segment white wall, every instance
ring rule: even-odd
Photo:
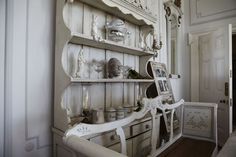
[[[51,156],[51,121],[53,90],[54,41],[54,34],[55,0],[6,0],[7,4],[6,41],[6,73],[5,78],[6,82],[5,87],[6,94],[5,92],[6,124],[5,148],[6,148],[5,157],[27,157],[31,156],[38,157],[42,156],[43,157]]]
[[[0,0],[0,20],[1,18],[0,27],[0,156],[3,156],[4,148],[4,82],[5,64],[5,19],[6,13],[5,15],[6,1],[4,0]]]

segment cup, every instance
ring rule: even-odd
[[[133,110],[134,107],[128,104],[123,104],[124,111],[125,117],[130,116],[128,115],[132,114]]]
[[[126,117],[125,116],[124,108],[120,106],[118,108],[117,106],[116,113],[116,117],[117,121],[118,119],[122,119]]]
[[[106,122],[105,121],[104,116],[104,112],[102,108],[98,108],[96,109],[92,109],[92,123],[94,124],[98,124]]]
[[[115,108],[111,107],[109,108],[107,108],[105,112],[105,118],[107,122],[111,122],[116,120],[116,112]]]

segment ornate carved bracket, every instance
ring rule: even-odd
[[[183,14],[181,8],[181,0],[175,0],[174,2],[170,0],[171,1],[169,1],[164,4],[164,8],[166,12],[166,15],[167,19],[171,21],[171,16],[174,15],[176,16],[177,20],[178,27],[179,27],[181,23],[181,19]]]

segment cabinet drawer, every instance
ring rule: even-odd
[[[127,153],[128,157],[132,157],[132,139],[128,139],[130,140],[126,140],[127,148],[126,146],[127,150]],[[115,151],[120,153],[121,151],[121,147],[120,143],[113,145],[109,147],[108,148]]]
[[[142,133],[147,131],[151,129],[152,129],[152,121],[148,121],[132,126],[132,136],[135,136]]]
[[[114,144],[120,142],[120,139],[118,135],[117,136],[115,131],[111,131],[113,132],[108,132],[103,134],[90,139],[90,141],[95,143],[106,147]],[[125,130],[124,131],[126,139],[130,137],[130,129],[131,128],[127,127],[123,129]]]

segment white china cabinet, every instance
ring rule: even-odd
[[[53,137],[54,149],[53,153],[55,157],[74,156],[79,156],[63,144],[62,137],[66,130],[74,124],[79,122],[84,106],[88,105],[90,109],[97,108],[101,108],[105,110],[107,107],[130,106],[130,107],[137,106],[137,100],[144,96],[146,87],[154,82],[153,78],[137,79],[128,79],[122,71],[119,76],[112,78],[108,78],[108,70],[107,62],[112,58],[118,59],[122,66],[126,66],[140,73],[144,73],[147,61],[155,55],[159,45],[160,39],[158,22],[160,2],[156,0],[57,0],[56,23],[55,71],[54,114]],[[128,156],[143,156],[147,155],[150,148],[150,140],[152,125],[151,118],[147,116],[146,118],[136,121],[125,127],[125,132],[128,150]],[[106,25],[117,19],[124,21],[124,26],[129,33],[122,41],[111,41],[107,37]],[[107,147],[111,149],[119,151],[120,146],[118,138],[113,131],[103,134],[99,134],[88,137],[89,140]],[[104,63],[100,71],[95,62],[100,62]],[[159,126],[161,114],[157,114],[156,119]]]

